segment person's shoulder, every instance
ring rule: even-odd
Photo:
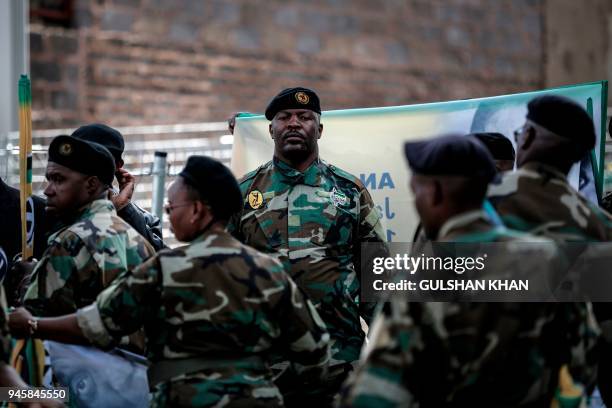
[[[272,274],[280,272],[284,272],[284,268],[281,262],[272,256],[261,252],[241,242],[229,234],[223,234],[219,236],[218,247],[223,248],[224,252],[228,254],[228,258],[234,258],[239,259],[241,265],[250,268],[254,266],[259,269],[263,269]]]
[[[273,167],[273,161],[268,162],[261,165],[255,169],[245,174],[245,175],[238,179],[239,186],[243,194],[249,189],[256,177],[260,174],[272,171]]]
[[[271,170],[273,166],[272,165],[272,161],[267,162],[261,165],[255,169],[245,174],[245,175],[238,179],[238,183],[242,186],[242,185],[251,181],[261,172],[263,172]]]
[[[326,167],[329,171],[339,178],[355,186],[359,190],[364,190],[365,186],[361,180],[357,177],[347,171],[344,170],[335,165],[326,162],[321,160],[322,165]]]
[[[274,272],[278,272],[279,270],[283,270],[283,266],[281,262],[274,257],[270,255],[261,252],[247,245],[240,243],[243,248],[245,252],[254,262],[257,266],[263,267],[270,271]]]
[[[86,246],[86,237],[83,236],[83,222],[77,222],[57,232],[51,236],[48,248],[45,254],[52,255],[62,254],[65,249],[71,253],[76,253],[81,248]]]

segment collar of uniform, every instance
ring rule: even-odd
[[[65,220],[59,221],[54,233],[49,236],[48,241],[50,243],[62,232],[67,228],[76,223],[87,219],[91,219],[94,214],[106,212],[116,214],[114,206],[110,200],[104,199],[97,199],[79,209],[75,215],[69,219]]]
[[[549,178],[553,177],[565,180],[567,179],[567,175],[564,174],[557,169],[551,166],[542,163],[536,162],[530,162],[521,166],[520,170],[525,170],[537,172],[538,174],[545,173],[549,175]]]
[[[450,218],[443,224],[438,233],[438,239],[442,238],[449,235],[452,230],[459,228],[472,223],[477,220],[481,219],[485,221],[490,222],[486,214],[483,210],[473,210],[456,215]]]
[[[189,246],[197,243],[204,242],[204,246],[209,247],[212,241],[208,239],[211,235],[214,239],[221,236],[225,237],[230,235],[226,229],[222,231],[208,229],[202,233],[193,240],[189,242]]]
[[[274,166],[282,177],[285,182],[292,185],[301,184],[317,187],[321,184],[321,169],[322,163],[320,159],[316,158],[315,160],[303,173],[293,168],[274,156],[273,161]]]

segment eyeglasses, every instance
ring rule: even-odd
[[[193,202],[194,201],[190,201],[188,202],[176,204],[172,204],[166,203],[164,206],[164,210],[168,216],[170,214],[174,209],[191,205]]]
[[[518,143],[518,140],[521,134],[523,133],[526,126],[527,125],[523,125],[517,129],[513,132],[515,143],[519,144]]]

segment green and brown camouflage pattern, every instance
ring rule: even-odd
[[[571,242],[583,242],[608,241],[612,239],[612,217],[580,194],[568,182],[564,174],[546,165],[534,162],[523,166],[516,171],[504,173],[500,183],[489,185],[488,197],[506,226],[521,231],[529,232],[535,235],[548,237],[556,241]]]
[[[162,251],[135,270],[122,274],[98,298],[94,309],[86,308],[77,314],[85,335],[97,345],[106,346],[115,343],[124,335],[144,326],[147,342],[147,354],[151,362],[209,356],[214,367],[183,374],[162,383],[156,388],[154,405],[159,406],[265,406],[281,406],[283,399],[273,381],[268,362],[271,351],[282,352],[306,387],[324,380],[329,358],[329,336],[313,305],[305,299],[279,262],[242,244],[228,232],[206,232],[185,248]],[[265,364],[250,363],[248,358],[260,355]]]
[[[369,344],[363,348],[363,362],[356,370],[343,391],[341,407],[439,407],[488,407],[549,406],[556,388],[559,369],[563,364],[570,364],[573,373],[580,373],[592,383],[595,373],[595,365],[587,357],[586,352],[593,349],[597,329],[589,324],[589,313],[584,304],[560,303],[408,302],[405,296],[398,294],[385,303],[371,327]],[[475,211],[451,218],[441,227],[438,242],[552,242],[493,225],[482,211]],[[527,257],[509,245],[508,257],[531,265],[531,270],[538,272],[551,256],[559,256],[555,246],[543,246],[541,256],[532,255]]]
[[[25,295],[24,306],[35,315],[48,317],[74,313],[77,309],[93,303],[100,292],[122,272],[134,268],[156,253],[153,247],[139,234],[116,214],[113,204],[109,200],[101,199],[92,202],[79,212],[72,224],[61,228],[49,237],[47,249],[33,271],[31,283]]]
[[[296,283],[310,297],[329,330],[332,342],[332,366],[345,365],[358,359],[359,351],[364,340],[364,334],[360,324],[360,316],[369,323],[375,304],[360,302],[360,242],[385,242],[379,214],[369,193],[359,179],[318,159],[302,173],[275,158],[241,179],[240,188],[245,198],[243,211],[236,216],[230,224],[229,230],[241,241],[265,253],[271,254],[283,263]],[[257,209],[249,203],[249,194],[261,193],[263,201]]]

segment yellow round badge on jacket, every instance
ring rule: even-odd
[[[254,190],[249,193],[248,198],[249,205],[250,205],[252,209],[257,209],[261,207],[263,203],[263,197],[262,193],[258,190]]]

